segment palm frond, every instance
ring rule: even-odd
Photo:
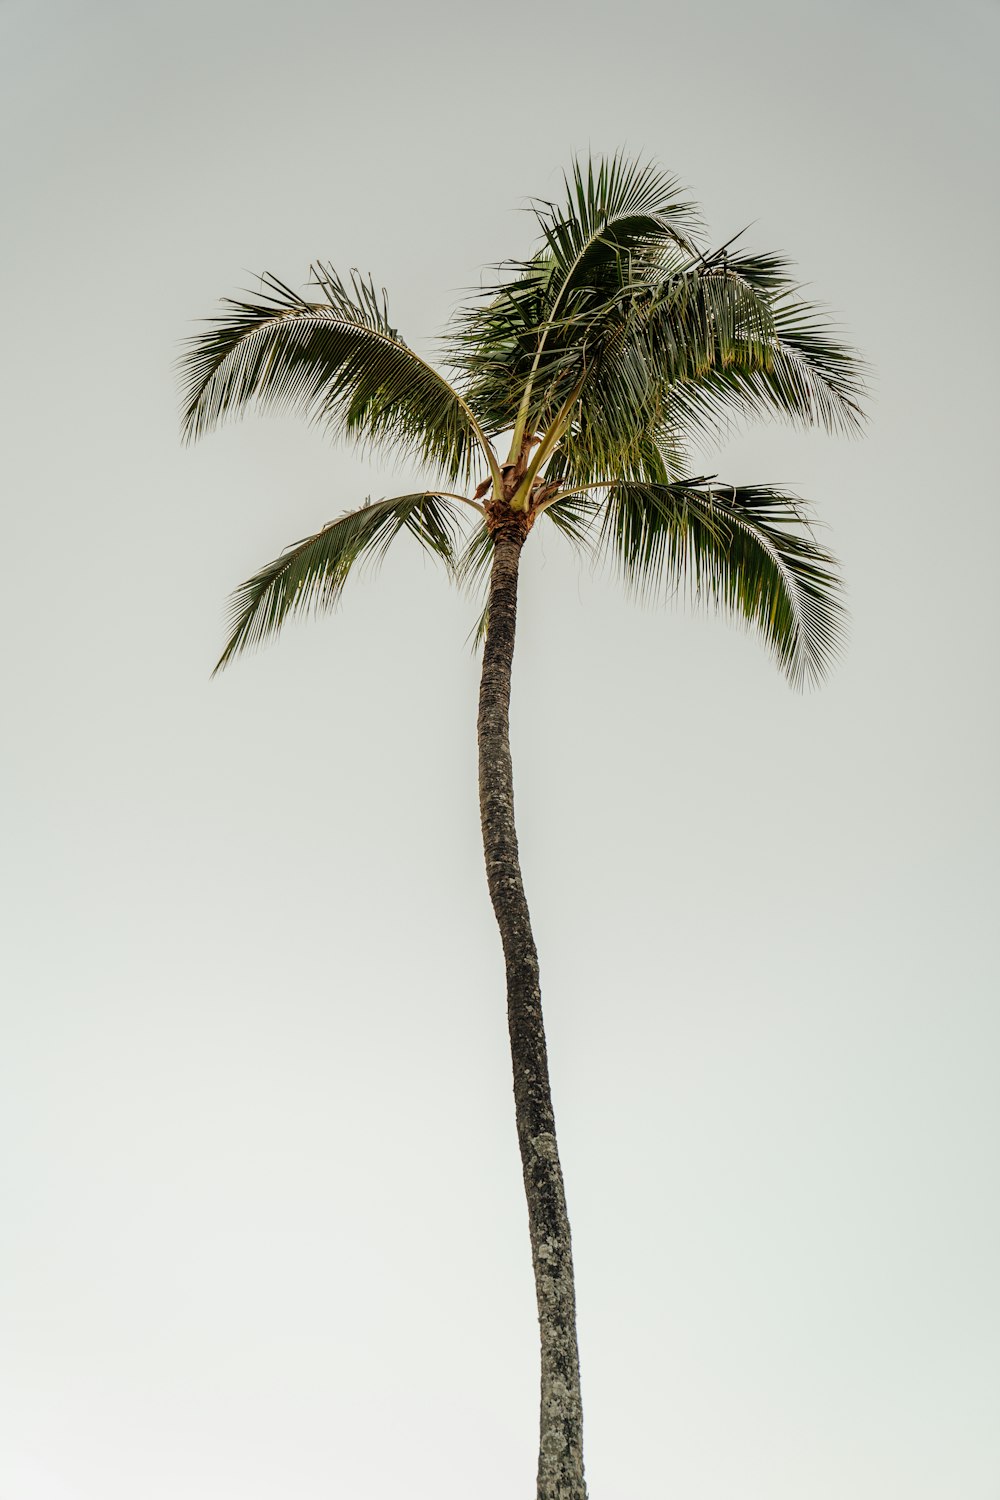
[[[686,589],[691,598],[729,608],[762,637],[793,686],[818,683],[839,651],[846,618],[836,560],[809,536],[807,511],[797,497],[768,486],[730,487],[703,478],[665,486],[626,484],[610,488],[601,540],[602,548],[613,555],[628,586],[645,595],[673,588]]]
[[[458,530],[452,504],[431,492],[421,492],[369,503],[333,521],[317,533],[294,544],[238,588],[230,598],[229,638],[214,671],[221,671],[235,655],[258,646],[276,635],[290,614],[332,609],[339,599],[351,569],[362,559],[379,562],[396,536],[406,529],[424,548],[453,568]]]
[[[820,425],[829,430],[856,431],[860,425],[865,370],[856,352],[836,337],[825,312],[801,298],[782,256],[734,255],[726,246],[666,275],[636,261],[622,266],[618,289],[607,283],[604,302],[594,304],[574,332],[586,372],[573,422],[562,444],[573,477],[638,477],[637,453],[650,429],[716,432],[741,416],[780,416],[807,426]]]
[[[575,288],[592,289],[600,285],[609,266],[617,268],[623,259],[662,264],[662,257],[677,248],[687,255],[696,254],[693,239],[701,230],[701,217],[695,205],[683,197],[677,181],[652,162],[633,161],[620,152],[609,160],[576,159],[564,180],[566,199],[561,205],[537,199],[533,208],[554,268],[551,279],[552,317]]]
[[[483,604],[479,614],[467,639],[474,654],[481,649],[487,637],[489,626],[489,606],[488,601]]]
[[[455,571],[458,579],[463,586],[472,590],[478,589],[484,582],[490,570],[493,554],[493,538],[485,522],[479,522],[468,537],[461,554],[457,559]]]
[[[659,277],[688,263],[696,253],[691,236],[701,227],[697,210],[681,193],[676,181],[651,163],[633,162],[620,154],[609,161],[576,161],[564,181],[567,199],[561,205],[537,199],[532,206],[543,236],[543,248],[527,261],[502,264],[503,280],[483,290],[477,304],[463,312],[450,339],[452,358],[468,379],[470,401],[489,431],[546,427],[561,406],[588,359],[593,363],[602,343],[601,310],[617,304],[623,286],[641,277]]]
[[[687,297],[692,316],[671,327],[669,311],[659,332],[666,345],[675,342],[688,349],[704,348],[701,364],[673,365],[668,408],[673,420],[688,428],[714,434],[741,417],[778,417],[807,426],[820,426],[830,432],[857,433],[863,424],[866,367],[855,350],[835,336],[828,313],[803,298],[784,257],[764,254],[730,254],[719,251],[685,279],[708,292],[707,318],[701,316],[700,297]]]
[[[856,353],[834,335],[827,314],[802,298],[784,257],[733,250],[733,241],[703,254],[676,225],[694,217],[671,180],[647,166],[617,158],[600,166],[575,164],[566,206],[536,208],[545,238],[545,248],[486,293],[483,305],[464,314],[452,343],[453,356],[469,382],[469,400],[490,432],[513,427],[515,434],[548,430],[571,395],[577,408],[561,444],[573,480],[641,476],[640,452],[651,430],[717,431],[743,416],[776,416],[833,430],[858,430],[865,371]]]
[[[461,393],[402,341],[372,283],[354,275],[348,285],[329,267],[314,267],[315,283],[323,294],[322,302],[310,303],[272,276],[263,277],[263,295],[256,301],[226,301],[227,311],[211,320],[209,330],[192,338],[181,364],[184,381],[183,427],[187,439],[199,438],[225,418],[241,414],[251,404],[293,408],[313,421],[354,438],[419,459],[449,479],[468,481],[475,463],[494,461],[487,442]]]
[[[560,498],[546,505],[541,513],[550,520],[564,537],[574,546],[583,550],[590,550],[594,544],[593,527],[601,512],[600,502],[582,494],[571,494]]]
[[[493,560],[494,547],[493,538],[485,522],[480,522],[473,530],[456,565],[456,575],[470,596],[480,600],[479,614],[468,639],[474,652],[478,650],[485,639],[488,627],[488,603],[485,596]]]
[[[545,323],[552,266],[544,256],[537,256],[527,263],[494,268],[504,273],[504,279],[481,288],[474,301],[461,310],[449,330],[446,345],[449,361],[462,378],[469,402],[485,432],[491,437],[514,426],[523,395],[536,363],[539,342]]]
[[[820,426],[832,433],[854,435],[861,431],[865,421],[862,403],[866,393],[866,367],[856,351],[833,336],[829,318],[821,308],[801,299],[791,289],[772,305],[774,340],[771,363],[753,379],[754,389],[766,394],[773,414],[786,415],[809,426]]]

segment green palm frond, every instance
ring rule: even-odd
[[[664,329],[664,338],[692,349],[700,344],[709,357],[688,370],[675,366],[670,383],[669,410],[674,421],[689,429],[714,434],[739,417],[776,417],[834,432],[857,433],[862,426],[866,368],[854,349],[835,337],[826,311],[801,297],[787,261],[779,255],[731,254],[718,252],[688,278],[712,292],[708,319],[701,317],[698,297],[691,299],[695,317],[674,328]],[[710,348],[712,332],[724,328],[715,351]]]
[[[561,205],[536,199],[534,209],[552,264],[550,317],[555,317],[574,291],[581,289],[589,293],[603,284],[609,272],[616,278],[622,261],[662,267],[664,258],[679,250],[686,256],[696,254],[694,238],[702,229],[701,215],[694,204],[683,197],[678,182],[651,162],[633,161],[620,152],[608,161],[575,160],[564,180],[567,201]]]
[[[593,528],[601,512],[601,503],[585,495],[571,494],[554,500],[543,508],[542,515],[548,518],[571,544],[580,549],[589,550],[594,544]]]
[[[393,539],[405,529],[425,548],[453,569],[458,531],[452,504],[434,493],[421,492],[370,503],[333,521],[317,533],[294,544],[238,588],[230,598],[229,639],[214,671],[219,672],[233,657],[274,637],[291,614],[332,609],[337,604],[352,567],[361,560],[380,561]]]
[[[466,322],[462,336],[475,352],[457,356],[470,381],[470,399],[492,430],[521,421],[525,430],[548,430],[566,399],[574,401],[573,417],[560,443],[566,473],[577,482],[641,476],[641,453],[651,430],[716,431],[744,415],[779,416],[809,426],[855,432],[860,424],[865,370],[855,352],[833,335],[825,312],[802,299],[783,257],[733,252],[728,244],[709,254],[681,254],[675,243],[650,246],[639,237],[626,251],[612,237],[589,247],[560,289],[552,256],[522,266],[520,280],[500,289],[484,309]],[[559,301],[559,316],[533,326],[532,319]],[[581,280],[585,269],[593,274],[589,286]]]
[[[489,623],[489,607],[488,602],[483,605],[475,623],[467,639],[474,653],[481,649],[488,633]]]
[[[263,278],[264,293],[258,301],[226,301],[226,312],[211,320],[211,328],[191,339],[181,364],[185,384],[183,422],[186,437],[196,439],[226,418],[241,414],[249,404],[290,407],[332,430],[419,459],[452,481],[467,482],[474,468],[493,462],[492,452],[463,396],[437,371],[409,348],[390,324],[384,298],[356,274],[348,285],[329,267],[314,267],[315,282],[324,300],[311,304],[271,275]]]
[[[725,248],[658,283],[624,282],[618,296],[609,300],[591,319],[592,364],[580,395],[576,422],[563,443],[569,470],[579,480],[588,472],[596,478],[636,472],[635,453],[644,432],[659,425],[684,432],[714,431],[741,416],[779,416],[808,426],[819,425],[829,430],[858,431],[865,369],[854,351],[834,337],[821,310],[801,299],[781,257],[731,256]]]
[[[451,338],[452,357],[469,381],[469,399],[489,432],[513,426],[516,432],[547,426],[576,382],[586,361],[595,362],[606,336],[601,313],[618,302],[623,285],[640,276],[661,278],[668,265],[678,269],[696,253],[691,236],[701,227],[697,209],[681,195],[677,182],[651,163],[633,162],[620,154],[608,162],[576,162],[564,182],[567,200],[562,205],[536,199],[533,209],[543,236],[543,248],[529,261],[503,265],[504,280],[483,290],[479,303],[464,312]]]
[[[625,581],[638,592],[648,594],[672,588],[686,589],[691,598],[729,608],[763,638],[793,686],[819,682],[840,649],[846,617],[835,559],[809,536],[807,512],[799,498],[767,486],[725,487],[706,479],[695,479],[667,486],[626,484],[610,488],[601,542],[603,549],[615,557]]]
[[[478,650],[485,639],[488,627],[488,605],[485,598],[494,551],[493,537],[486,524],[482,522],[476,526],[468,537],[456,566],[456,575],[468,594],[479,601],[479,614],[468,639],[474,651]]]
[[[809,377],[824,388],[813,395],[811,408],[802,414],[834,430],[853,431],[861,419],[860,404],[865,395],[866,365],[855,350],[834,338],[828,310],[802,298],[794,267],[784,255],[746,252],[727,256],[726,273],[738,278],[770,304],[774,338],[792,360],[808,370]]]
[[[493,537],[484,521],[475,526],[468,538],[456,563],[456,576],[462,585],[471,590],[476,590],[484,584],[488,576],[493,556]]]
[[[829,316],[819,307],[797,297],[791,287],[773,304],[774,342],[771,362],[756,378],[753,389],[762,393],[770,406],[770,414],[787,415],[807,426],[821,426],[831,433],[857,434],[864,426],[862,402],[866,393],[866,368],[854,350],[831,335]]]
[[[492,436],[514,425],[524,390],[534,368],[540,335],[545,325],[552,266],[541,254],[523,265],[496,268],[505,272],[504,281],[483,287],[475,302],[460,313],[449,333],[447,344],[449,359],[465,380],[469,402],[485,431]]]

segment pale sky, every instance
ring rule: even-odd
[[[301,286],[312,258],[373,272],[405,337],[425,350],[485,265],[530,250],[529,195],[555,195],[573,153],[627,148],[653,156],[691,187],[719,242],[748,224],[747,244],[787,252],[873,366],[870,434],[859,442],[760,426],[703,458],[728,481],[785,483],[813,502],[844,568],[853,620],[848,654],[820,693],[793,695],[759,644],[726,621],[674,607],[640,608],[552,536],[534,535],[525,562],[512,721],[522,854],[542,966],[557,1114],[576,1256],[591,1500],[997,1500],[1000,1495],[1000,1100],[996,916],[997,398],[996,5],[623,0],[612,6],[384,4],[6,0],[0,7],[3,136],[5,665],[6,749],[0,1312],[0,1500],[514,1500],[534,1494],[538,1341],[506,1049],[502,965],[482,868],[475,783],[473,607],[408,541],[348,587],[343,607],[212,680],[229,590],[284,547],[353,505],[412,483],[288,418],[255,418],[182,450],[172,361],[198,320],[265,270]]]

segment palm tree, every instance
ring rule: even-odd
[[[254,300],[230,301],[185,354],[185,433],[192,440],[250,405],[293,408],[325,428],[418,463],[425,488],[360,506],[290,547],[234,592],[228,640],[216,669],[276,634],[290,614],[334,607],[355,562],[380,555],[406,530],[459,579],[487,585],[477,635],[483,650],[478,726],[480,804],[487,878],[504,952],[517,1130],[528,1209],[541,1347],[541,1397],[537,1500],[584,1500],[581,1400],[571,1242],[551,1099],[537,959],[518,857],[508,720],[520,554],[536,522],[551,524],[570,541],[613,558],[628,586],[642,591],[683,584],[693,597],[727,607],[760,635],[793,685],[819,680],[838,648],[844,615],[835,563],[810,533],[803,503],[779,487],[734,485],[691,472],[687,447],[742,418],[775,416],[849,433],[859,427],[863,372],[856,354],[836,339],[822,313],[799,297],[786,260],[728,245],[708,251],[695,208],[657,166],[620,157],[575,165],[565,180],[565,202],[531,204],[541,237],[530,259],[502,264],[492,282],[460,311],[446,335],[440,369],[405,344],[372,280],[314,265],[310,300],[268,275]]]

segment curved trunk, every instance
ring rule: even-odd
[[[541,1403],[537,1500],[585,1500],[582,1440],[582,1414],[570,1232],[555,1133],[541,1004],[538,961],[521,877],[513,807],[512,766],[509,741],[509,701],[516,618],[518,565],[525,534],[524,524],[513,517],[495,532],[478,719],[480,806],[489,890],[502,940],[506,966],[508,1010],[517,1128],[527,1203],[541,1345]]]

